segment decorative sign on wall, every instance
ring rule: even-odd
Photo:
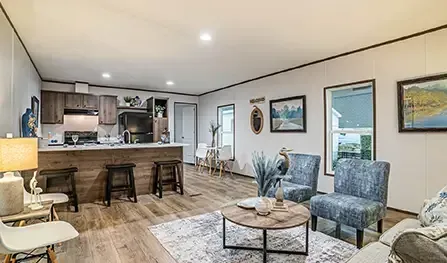
[[[265,102],[265,96],[263,97],[250,99],[250,104],[261,104]]]
[[[252,130],[255,134],[259,134],[262,131],[264,123],[264,117],[262,112],[258,107],[254,106],[250,116],[250,125]]]

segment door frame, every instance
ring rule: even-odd
[[[194,154],[195,157],[195,151],[197,150],[198,136],[198,122],[197,124],[198,118],[198,105],[197,103],[181,102],[174,102],[174,139],[175,141],[176,121],[175,122],[176,115],[175,113],[176,109],[176,105],[190,105],[195,106],[195,117],[194,115],[195,121],[195,137]],[[183,159],[184,163],[186,162]],[[193,162],[192,164],[194,164]]]

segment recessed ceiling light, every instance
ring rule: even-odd
[[[167,80],[166,85],[171,86],[175,84],[173,81],[168,81]]]
[[[108,73],[103,73],[102,76],[104,78],[109,78],[112,76]]]
[[[210,34],[206,33],[202,33],[200,36],[200,39],[203,41],[210,41],[212,40],[212,36]]]

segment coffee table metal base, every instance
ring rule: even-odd
[[[263,228],[263,246],[262,248],[256,247],[248,247],[244,246],[228,245],[226,243],[226,220],[224,216],[223,221],[223,248],[226,249],[238,249],[242,250],[261,251],[263,252],[263,262],[266,263],[267,261],[267,254],[270,253],[284,254],[299,255],[303,255],[308,256],[309,238],[309,221],[306,222],[306,232],[305,251],[297,251],[281,250],[267,249],[267,230]]]

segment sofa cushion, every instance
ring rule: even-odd
[[[379,202],[353,196],[337,193],[330,193],[325,195],[315,196],[311,198],[310,205],[312,215],[321,217],[338,222],[339,223],[353,227],[357,229],[363,229],[383,218],[386,210],[383,204]]]
[[[391,244],[395,237],[399,234],[405,230],[410,229],[422,228],[420,221],[416,219],[411,218],[407,218],[401,221],[393,227],[388,230],[383,234],[381,236],[379,240],[379,241],[388,246],[391,246]]]
[[[379,242],[372,242],[374,243],[370,243],[362,249],[356,254],[347,261],[347,263],[387,263],[388,261],[388,256],[390,252],[390,247],[386,246]]]
[[[389,263],[423,263],[427,262],[434,263],[443,263],[447,262],[447,225],[436,225],[436,226],[413,229],[408,229],[400,233],[393,241],[391,245],[391,252],[389,258]]]
[[[284,193],[284,199],[287,200],[293,201],[299,203],[308,200],[312,197],[312,188],[308,186],[302,185],[297,184],[285,181],[283,181],[282,184],[283,189]],[[275,192],[276,194],[277,187],[275,188],[271,188],[268,193],[267,197],[275,197]]]

